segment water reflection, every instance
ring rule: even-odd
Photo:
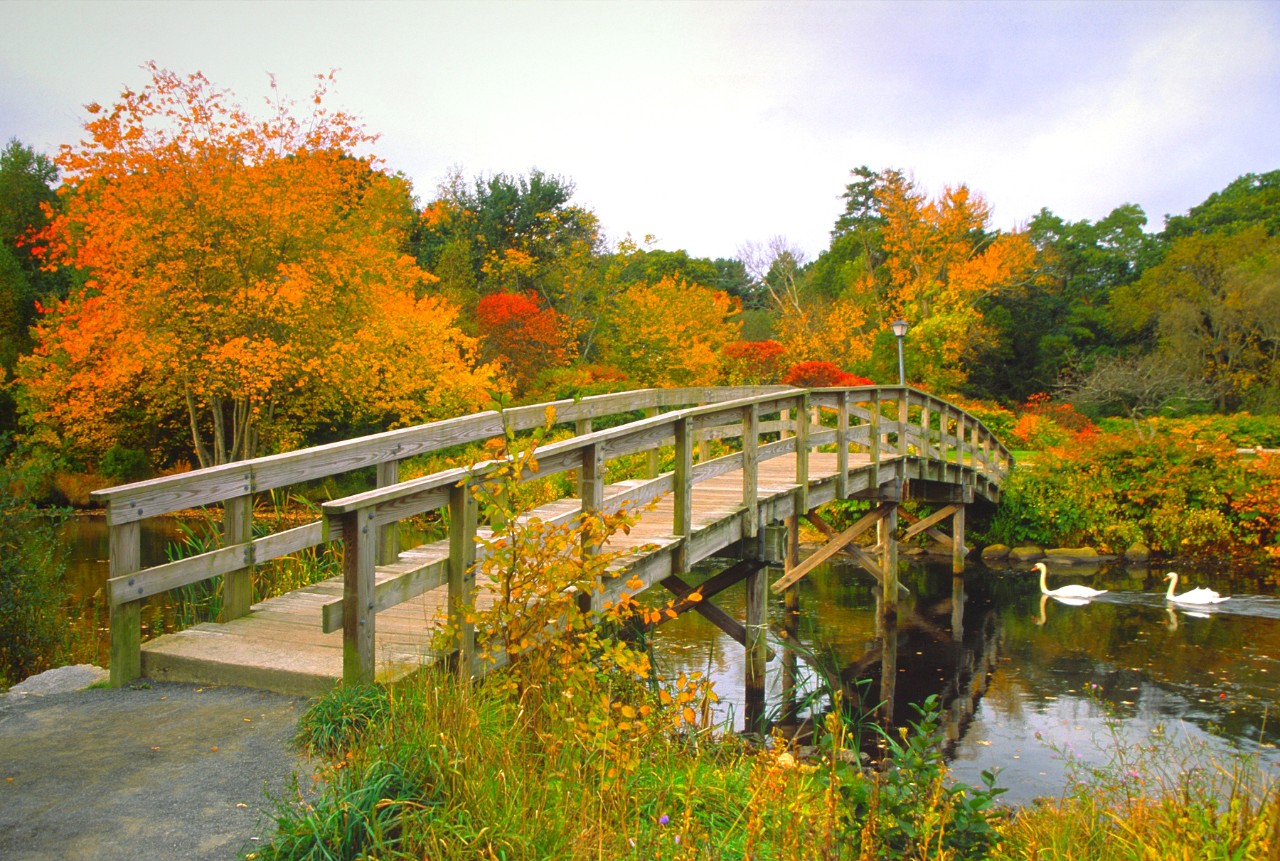
[[[917,717],[910,704],[937,693],[947,712],[948,752],[957,778],[976,784],[983,769],[1000,768],[1012,803],[1063,790],[1065,761],[1105,763],[1117,747],[1159,734],[1183,744],[1204,744],[1226,756],[1236,748],[1269,762],[1280,762],[1272,743],[1278,718],[1270,712],[1280,684],[1280,607],[1273,571],[1197,575],[1194,582],[1232,594],[1232,601],[1206,608],[1175,608],[1164,601],[1163,571],[1104,569],[1071,577],[1112,591],[1081,606],[1045,598],[1029,571],[972,567],[956,579],[944,563],[904,565],[901,576],[911,593],[901,597],[896,631],[877,630],[877,591],[869,577],[852,566],[832,565],[801,582],[800,613],[790,615],[777,603],[770,623],[779,657],[767,666],[767,712],[790,732],[804,733],[808,722],[831,707],[826,693],[836,684],[873,719],[897,726]],[[722,715],[741,725],[742,649],[691,614],[662,627],[655,640],[660,668],[671,673],[698,669],[712,674],[723,702]],[[721,593],[717,602],[741,619],[740,589]]]

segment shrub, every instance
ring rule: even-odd
[[[9,468],[3,466],[0,470],[0,688],[5,688],[31,675],[53,667],[67,654],[70,644],[62,616],[64,563],[56,530],[62,512],[43,513],[13,491],[20,484]]]
[[[1018,465],[1003,490],[1002,500],[991,528],[991,538],[1006,543],[1030,542],[1061,545],[1090,544],[1115,553],[1139,539],[1161,554],[1280,555],[1280,459],[1269,455],[1243,457],[1211,418],[1153,420],[1140,432],[1131,428],[1072,438],[1071,444],[1042,451],[1033,463]]]
[[[146,453],[139,449],[126,447],[116,444],[104,453],[99,464],[99,472],[105,477],[119,483],[126,483],[146,478],[151,473],[151,466]]]
[[[845,372],[833,363],[821,361],[808,361],[792,365],[782,377],[782,384],[804,388],[816,388],[842,386],[857,386],[872,385],[872,381],[867,378]]]

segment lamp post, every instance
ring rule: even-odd
[[[898,355],[899,385],[904,387],[905,383],[905,374],[903,354],[903,341],[909,325],[904,319],[898,318],[890,324],[893,332],[897,339]]]

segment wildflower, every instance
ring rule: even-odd
[[[669,820],[668,815],[664,813],[659,817],[658,822],[660,825],[664,825],[668,824]]]

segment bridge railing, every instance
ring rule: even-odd
[[[628,573],[648,585],[705,557],[720,547],[700,546],[693,531],[693,488],[702,481],[741,469],[740,538],[756,537],[759,528],[758,465],[773,458],[797,453],[793,511],[808,511],[810,452],[832,446],[836,453],[835,496],[847,497],[850,450],[866,452],[874,485],[879,486],[881,460],[894,461],[894,475],[911,460],[917,461],[917,476],[940,478],[997,488],[1012,461],[1007,451],[982,424],[947,402],[909,388],[864,387],[775,393],[676,411],[543,446],[537,451],[538,470],[517,476],[517,482],[533,481],[571,470],[580,473],[580,508],[556,518],[567,523],[582,513],[612,512],[625,504],[640,504],[669,493],[673,495],[671,562]],[[323,630],[344,630],[344,679],[356,681],[373,679],[376,613],[425,592],[448,584],[449,629],[455,632],[454,657],[470,667],[474,658],[475,634],[468,609],[475,587],[478,522],[472,486],[484,481],[499,464],[493,462],[431,475],[323,504],[329,537],[344,541],[344,597],[324,606]],[[398,520],[447,508],[450,526],[447,552],[377,583],[377,533]],[[674,470],[605,496],[603,478],[609,461],[641,452],[654,452],[668,444],[674,447]],[[708,438],[741,440],[736,451],[694,463],[695,440]],[[788,436],[762,443],[763,416],[791,416],[777,423]],[[625,585],[620,578],[592,597],[593,604],[616,601]],[[833,427],[826,426],[827,413],[833,414]]]
[[[761,460],[798,451],[796,481],[801,503],[808,484],[808,451],[834,444],[844,477],[849,448],[866,450],[874,462],[887,455],[953,458],[989,487],[997,487],[1012,461],[1007,451],[981,424],[953,406],[914,389],[871,387],[806,391],[779,387],[709,387],[643,390],[487,412],[318,447],[102,490],[93,495],[107,505],[111,571],[107,592],[111,621],[112,683],[119,684],[140,675],[140,610],[147,597],[214,577],[224,576],[224,619],[249,612],[253,566],[340,538],[344,543],[344,599],[324,608],[322,624],[326,631],[344,628],[353,675],[363,676],[372,642],[373,613],[447,582],[461,590],[474,553],[474,513],[468,515],[460,481],[480,480],[484,465],[399,482],[399,463],[409,458],[541,426],[551,413],[556,424],[573,423],[580,436],[540,448],[538,478],[566,470],[578,470],[583,510],[602,510],[621,504],[622,498],[602,499],[605,463],[629,453],[648,452],[648,480],[628,489],[626,499],[639,502],[670,492],[675,494],[677,515],[673,535],[688,536],[691,489],[698,481],[736,469],[744,469],[744,510],[754,510],[754,466]],[[376,466],[378,488],[326,504],[321,520],[256,539],[251,536],[254,494]],[[223,505],[223,547],[186,559],[147,568],[141,565],[141,521],[210,503]],[[449,558],[373,587],[374,569],[398,558],[397,525],[403,518],[452,506]],[[742,439],[735,453],[710,460],[708,439]],[[592,421],[640,412],[647,418],[595,432]],[[675,444],[676,469],[658,476],[658,449]],[[780,431],[784,438],[760,444],[760,435]],[[833,413],[834,429],[821,423]],[[702,450],[694,465],[693,447]]]
[[[631,413],[732,399],[786,387],[690,387],[675,389],[648,389],[483,412],[359,438],[95,491],[91,496],[106,507],[109,538],[110,572],[106,591],[111,627],[110,664],[115,685],[140,674],[141,607],[147,598],[215,577],[223,577],[223,619],[237,618],[248,612],[252,601],[252,567],[323,544],[321,520],[255,539],[251,525],[256,494],[374,468],[378,487],[397,484],[401,463],[410,458],[504,436],[507,430],[522,431],[543,425],[549,407],[558,424],[574,423],[578,431],[590,430],[593,420]],[[141,523],[146,520],[210,504],[223,507],[221,548],[197,556],[147,568],[142,565]],[[388,529],[383,536],[382,559],[395,558],[395,533]]]

